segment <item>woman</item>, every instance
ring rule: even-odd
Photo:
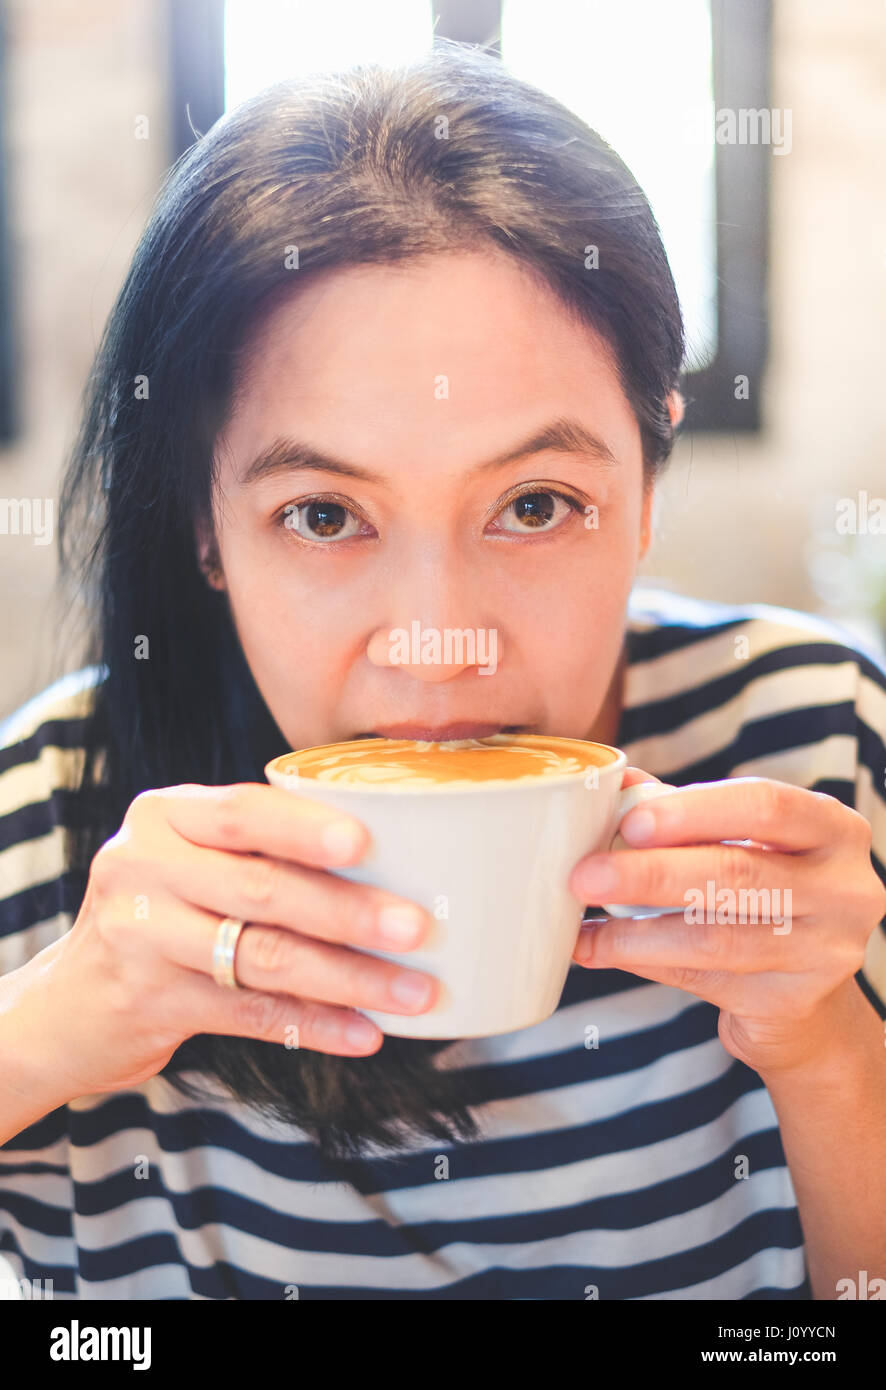
[[[7,877],[0,942],[0,1050],[6,1070],[0,1113],[0,1247],[21,1277],[53,1279],[56,1298],[836,1298],[838,1277],[886,1272],[886,1226],[873,1196],[886,1154],[883,781],[886,673],[841,632],[803,614],[632,592],[636,567],[649,545],[654,489],[681,419],[682,322],[672,279],[650,207],[623,162],[572,114],[480,53],[446,45],[404,71],[367,70],[270,88],[228,115],[179,160],[163,188],[102,341],[61,499],[63,572],[82,581],[97,628],[91,663],[6,721],[0,789]],[[627,749],[633,778],[661,777],[686,789],[655,804],[646,840],[636,811],[632,854],[582,860],[569,883],[579,903],[648,902],[677,909],[657,920],[601,921],[582,929],[560,1007],[547,1022],[508,1036],[434,1043],[382,1037],[361,1009],[419,1013],[434,1003],[435,981],[358,950],[412,947],[429,927],[426,913],[328,872],[360,859],[363,828],[264,783],[263,765],[280,751],[374,733],[455,739],[506,728],[594,739]],[[492,681],[472,666],[397,666],[387,638],[417,618],[425,627],[495,629],[502,652]],[[729,892],[777,889],[792,897],[779,926],[725,913],[690,923],[680,905],[710,881]],[[237,945],[226,976],[213,955],[229,918]]]

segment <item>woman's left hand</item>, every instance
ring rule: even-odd
[[[573,869],[568,888],[584,904],[606,902],[671,907],[661,918],[610,919],[581,929],[573,959],[583,966],[621,970],[692,993],[720,1007],[718,1034],[727,1052],[765,1076],[813,1063],[831,1047],[841,998],[863,963],[868,939],[886,913],[886,891],[871,863],[871,827],[862,815],[828,795],[766,778],[744,777],[688,786],[631,810],[618,829],[633,849],[585,856]],[[638,769],[627,768],[622,785],[659,780]],[[613,873],[607,882],[598,876],[604,867]],[[641,820],[651,827],[641,835]]]

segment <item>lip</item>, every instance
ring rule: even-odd
[[[378,727],[367,734],[355,735],[356,738],[376,736],[385,738],[427,741],[441,741],[474,738],[483,738],[502,732],[518,733],[523,731],[524,726],[505,725],[472,721],[460,721],[441,726],[427,726],[414,723],[402,723]]]

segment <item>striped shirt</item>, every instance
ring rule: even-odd
[[[571,967],[557,1011],[541,1024],[503,1036],[452,1042],[437,1052],[434,1065],[470,1071],[479,1085],[481,1138],[464,1142],[418,1141],[397,1151],[328,1165],[306,1134],[230,1099],[216,1081],[210,1101],[187,1100],[160,1076],[123,1092],[74,1099],[0,1146],[0,1250],[18,1279],[52,1280],[54,1298],[161,1299],[791,1299],[811,1297],[795,1194],[770,1097],[758,1074],[730,1056],[718,1040],[718,1008],[692,994],[619,971]],[[886,672],[880,656],[842,628],[799,612],[767,605],[730,606],[639,588],[631,596],[626,625],[627,665],[618,743],[630,762],[675,785],[754,774],[825,792],[862,812],[873,828],[873,865],[886,883]],[[70,928],[78,907],[64,860],[63,839],[96,674],[93,669],[55,684],[0,725],[0,972],[14,970]],[[872,935],[859,986],[877,1013],[886,1018],[886,933],[882,922]]]

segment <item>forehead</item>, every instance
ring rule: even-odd
[[[337,453],[389,470],[402,459],[414,470],[432,453],[436,467],[491,454],[546,418],[580,414],[619,453],[639,446],[639,431],[621,388],[611,350],[591,326],[570,313],[543,279],[495,249],[489,252],[459,252],[391,264],[338,268],[311,276],[265,315],[243,346],[234,407],[225,432],[226,452],[235,468],[277,435],[296,434]]]

